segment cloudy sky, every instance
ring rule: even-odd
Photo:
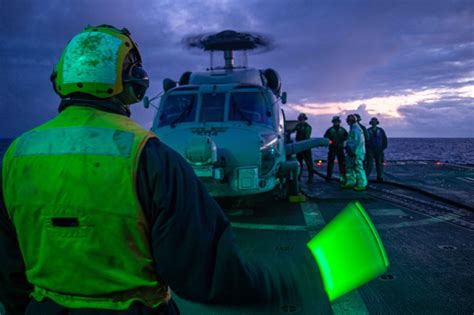
[[[254,31],[267,34],[275,40],[276,48],[270,52],[249,57],[250,64],[259,68],[271,67],[278,70],[283,80],[283,89],[288,92],[290,102],[286,106],[287,115],[293,118],[301,111],[308,113],[314,129],[313,136],[320,134],[328,127],[332,116],[359,112],[366,124],[371,116],[378,116],[381,123],[391,137],[474,137],[474,1],[425,0],[333,1],[266,0],[148,1],[141,0],[91,1],[53,0],[21,1],[0,0],[0,68],[2,72],[0,88],[0,137],[14,137],[56,115],[59,100],[52,90],[49,78],[52,69],[69,39],[89,24],[108,24],[128,28],[140,46],[145,66],[152,80],[149,95],[159,93],[162,79],[169,77],[177,80],[182,72],[204,70],[208,65],[209,56],[185,50],[180,43],[184,35],[232,29],[240,31]],[[150,127],[154,112],[138,104],[133,106],[133,117],[146,127]]]

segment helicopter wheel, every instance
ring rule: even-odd
[[[290,171],[286,179],[286,187],[287,195],[288,197],[292,196],[299,195],[299,186],[298,173],[299,169],[295,170]]]

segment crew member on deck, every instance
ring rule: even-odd
[[[378,119],[374,116],[370,121],[371,126],[368,130],[369,140],[367,144],[366,165],[366,174],[368,179],[372,170],[373,160],[375,160],[376,169],[378,182],[383,182],[383,169],[384,151],[387,147],[387,138],[385,132],[382,128],[378,127],[379,123]]]
[[[343,188],[352,188],[355,190],[365,190],[367,185],[367,181],[363,163],[365,156],[365,143],[362,129],[357,122],[355,115],[348,115],[347,120],[346,120],[350,127],[348,137],[345,148],[347,156],[346,157],[346,182],[341,184]]]
[[[357,123],[360,127],[362,130],[365,143],[365,150],[367,153],[367,145],[369,136],[367,130],[367,129],[361,122],[361,116],[357,113],[354,114],[354,115],[357,121]],[[363,162],[364,168],[365,170],[367,165],[366,161],[366,157],[365,157]]]
[[[298,123],[295,128],[296,133],[295,140],[300,141],[307,140],[311,138],[312,127],[306,122],[308,118],[305,113],[300,113],[298,117]],[[299,180],[301,179],[301,175],[303,170],[303,160],[305,163],[307,168],[308,176],[308,182],[312,182],[315,172],[313,165],[312,153],[311,149],[309,149],[304,151],[297,153],[297,159],[300,165],[300,169]]]
[[[345,166],[344,145],[344,141],[346,141],[348,134],[346,130],[340,125],[341,121],[339,116],[334,116],[332,120],[333,126],[331,127],[325,132],[324,137],[330,140],[330,142],[327,161],[328,160],[326,181],[329,181],[331,179],[334,165],[334,161],[336,157],[338,161],[341,181],[344,181],[345,175]]]

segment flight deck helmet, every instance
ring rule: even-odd
[[[298,116],[298,121],[306,121],[308,118],[306,114],[304,113],[300,113]]]
[[[346,121],[349,125],[351,125],[357,122],[357,118],[356,118],[355,114],[351,114],[347,116]]]
[[[89,26],[72,38],[64,50],[59,61],[54,68],[51,78],[55,92],[63,99],[73,98],[78,99],[84,98],[89,99],[107,100],[114,99],[125,105],[136,103],[143,98],[149,85],[148,73],[143,69],[141,57],[138,47],[131,37],[127,28],[119,29],[109,25],[101,25],[99,26]]]
[[[357,113],[354,114],[354,115],[356,119],[357,122],[360,122],[362,120],[360,115]]]
[[[369,123],[372,125],[374,123],[376,125],[380,124],[379,123],[378,119],[375,117],[371,118],[371,119]]]

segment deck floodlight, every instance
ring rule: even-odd
[[[359,202],[351,202],[310,241],[306,244],[311,251],[319,267],[322,277],[324,286],[330,300],[330,302],[364,284],[386,272],[389,265],[389,261],[380,237],[367,213]]]

